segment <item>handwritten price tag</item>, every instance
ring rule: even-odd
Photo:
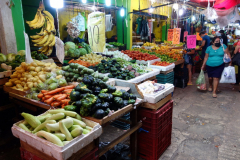
[[[180,42],[181,28],[174,28],[173,35],[173,43],[171,44],[179,44]]]
[[[188,49],[192,48],[196,48],[196,35],[188,35],[187,38],[187,48],[190,48]]]
[[[168,29],[168,41],[172,41],[173,39],[173,29]]]

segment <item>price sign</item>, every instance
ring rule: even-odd
[[[196,48],[196,35],[188,35],[187,38],[187,48],[190,48],[188,49],[192,48]]]
[[[174,28],[173,35],[173,43],[171,44],[179,44],[180,42],[181,28]]]
[[[168,29],[168,41],[172,41],[173,39],[173,29]]]
[[[187,37],[188,33],[188,31],[184,31],[184,37],[183,41],[185,41],[185,37]]]

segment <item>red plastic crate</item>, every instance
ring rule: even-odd
[[[81,160],[98,160],[98,155],[96,155],[97,151],[98,151],[98,147],[94,149],[88,153],[83,157],[82,156]]]
[[[172,124],[168,124],[162,131],[159,135],[159,137],[155,137],[151,136],[151,134],[144,132],[140,132],[138,135],[138,148],[139,156],[147,160],[157,160],[161,155],[167,148],[171,143]]]
[[[42,160],[42,159],[36,156],[30,152],[20,147],[21,159],[24,160]]]
[[[174,101],[170,101],[163,106],[163,107],[156,111],[152,111],[147,109],[141,108],[139,112],[139,120],[142,120],[142,128],[146,130],[151,134],[154,136],[158,136],[159,134],[163,129],[166,125],[172,123],[173,102]],[[152,118],[151,119],[150,114],[152,114],[152,117],[158,117],[156,118]]]

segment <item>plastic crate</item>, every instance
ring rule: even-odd
[[[81,158],[79,159],[82,160],[98,160],[98,155],[96,155],[98,150],[98,147],[97,147],[91,151]]]
[[[22,160],[42,160],[42,159],[36,156],[30,152],[20,147],[20,151],[21,157]]]
[[[158,74],[156,77],[158,83],[164,84],[169,83],[173,84],[174,80],[174,72],[171,72],[167,74]]]
[[[139,156],[147,160],[158,160],[159,158],[170,145],[171,143],[172,124],[168,124],[161,132],[158,137],[152,137],[151,134],[144,132],[140,132],[138,135],[138,150]]]
[[[174,80],[174,86],[179,88],[183,88],[187,87],[188,79],[189,78],[178,78]]]
[[[148,131],[152,136],[158,136],[161,131],[162,131],[164,127],[171,123],[172,123],[173,102],[174,101],[168,101],[163,107],[156,111],[152,111],[148,109],[142,108],[139,111],[139,120],[142,120],[142,127],[143,129]]]

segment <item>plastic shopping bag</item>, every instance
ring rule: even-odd
[[[236,82],[235,67],[231,66],[227,66],[229,67],[225,67],[223,71],[221,76],[220,83],[236,83]]]
[[[198,78],[196,82],[197,86],[198,89],[201,90],[206,90],[206,85],[204,72],[202,69],[201,71]]]

